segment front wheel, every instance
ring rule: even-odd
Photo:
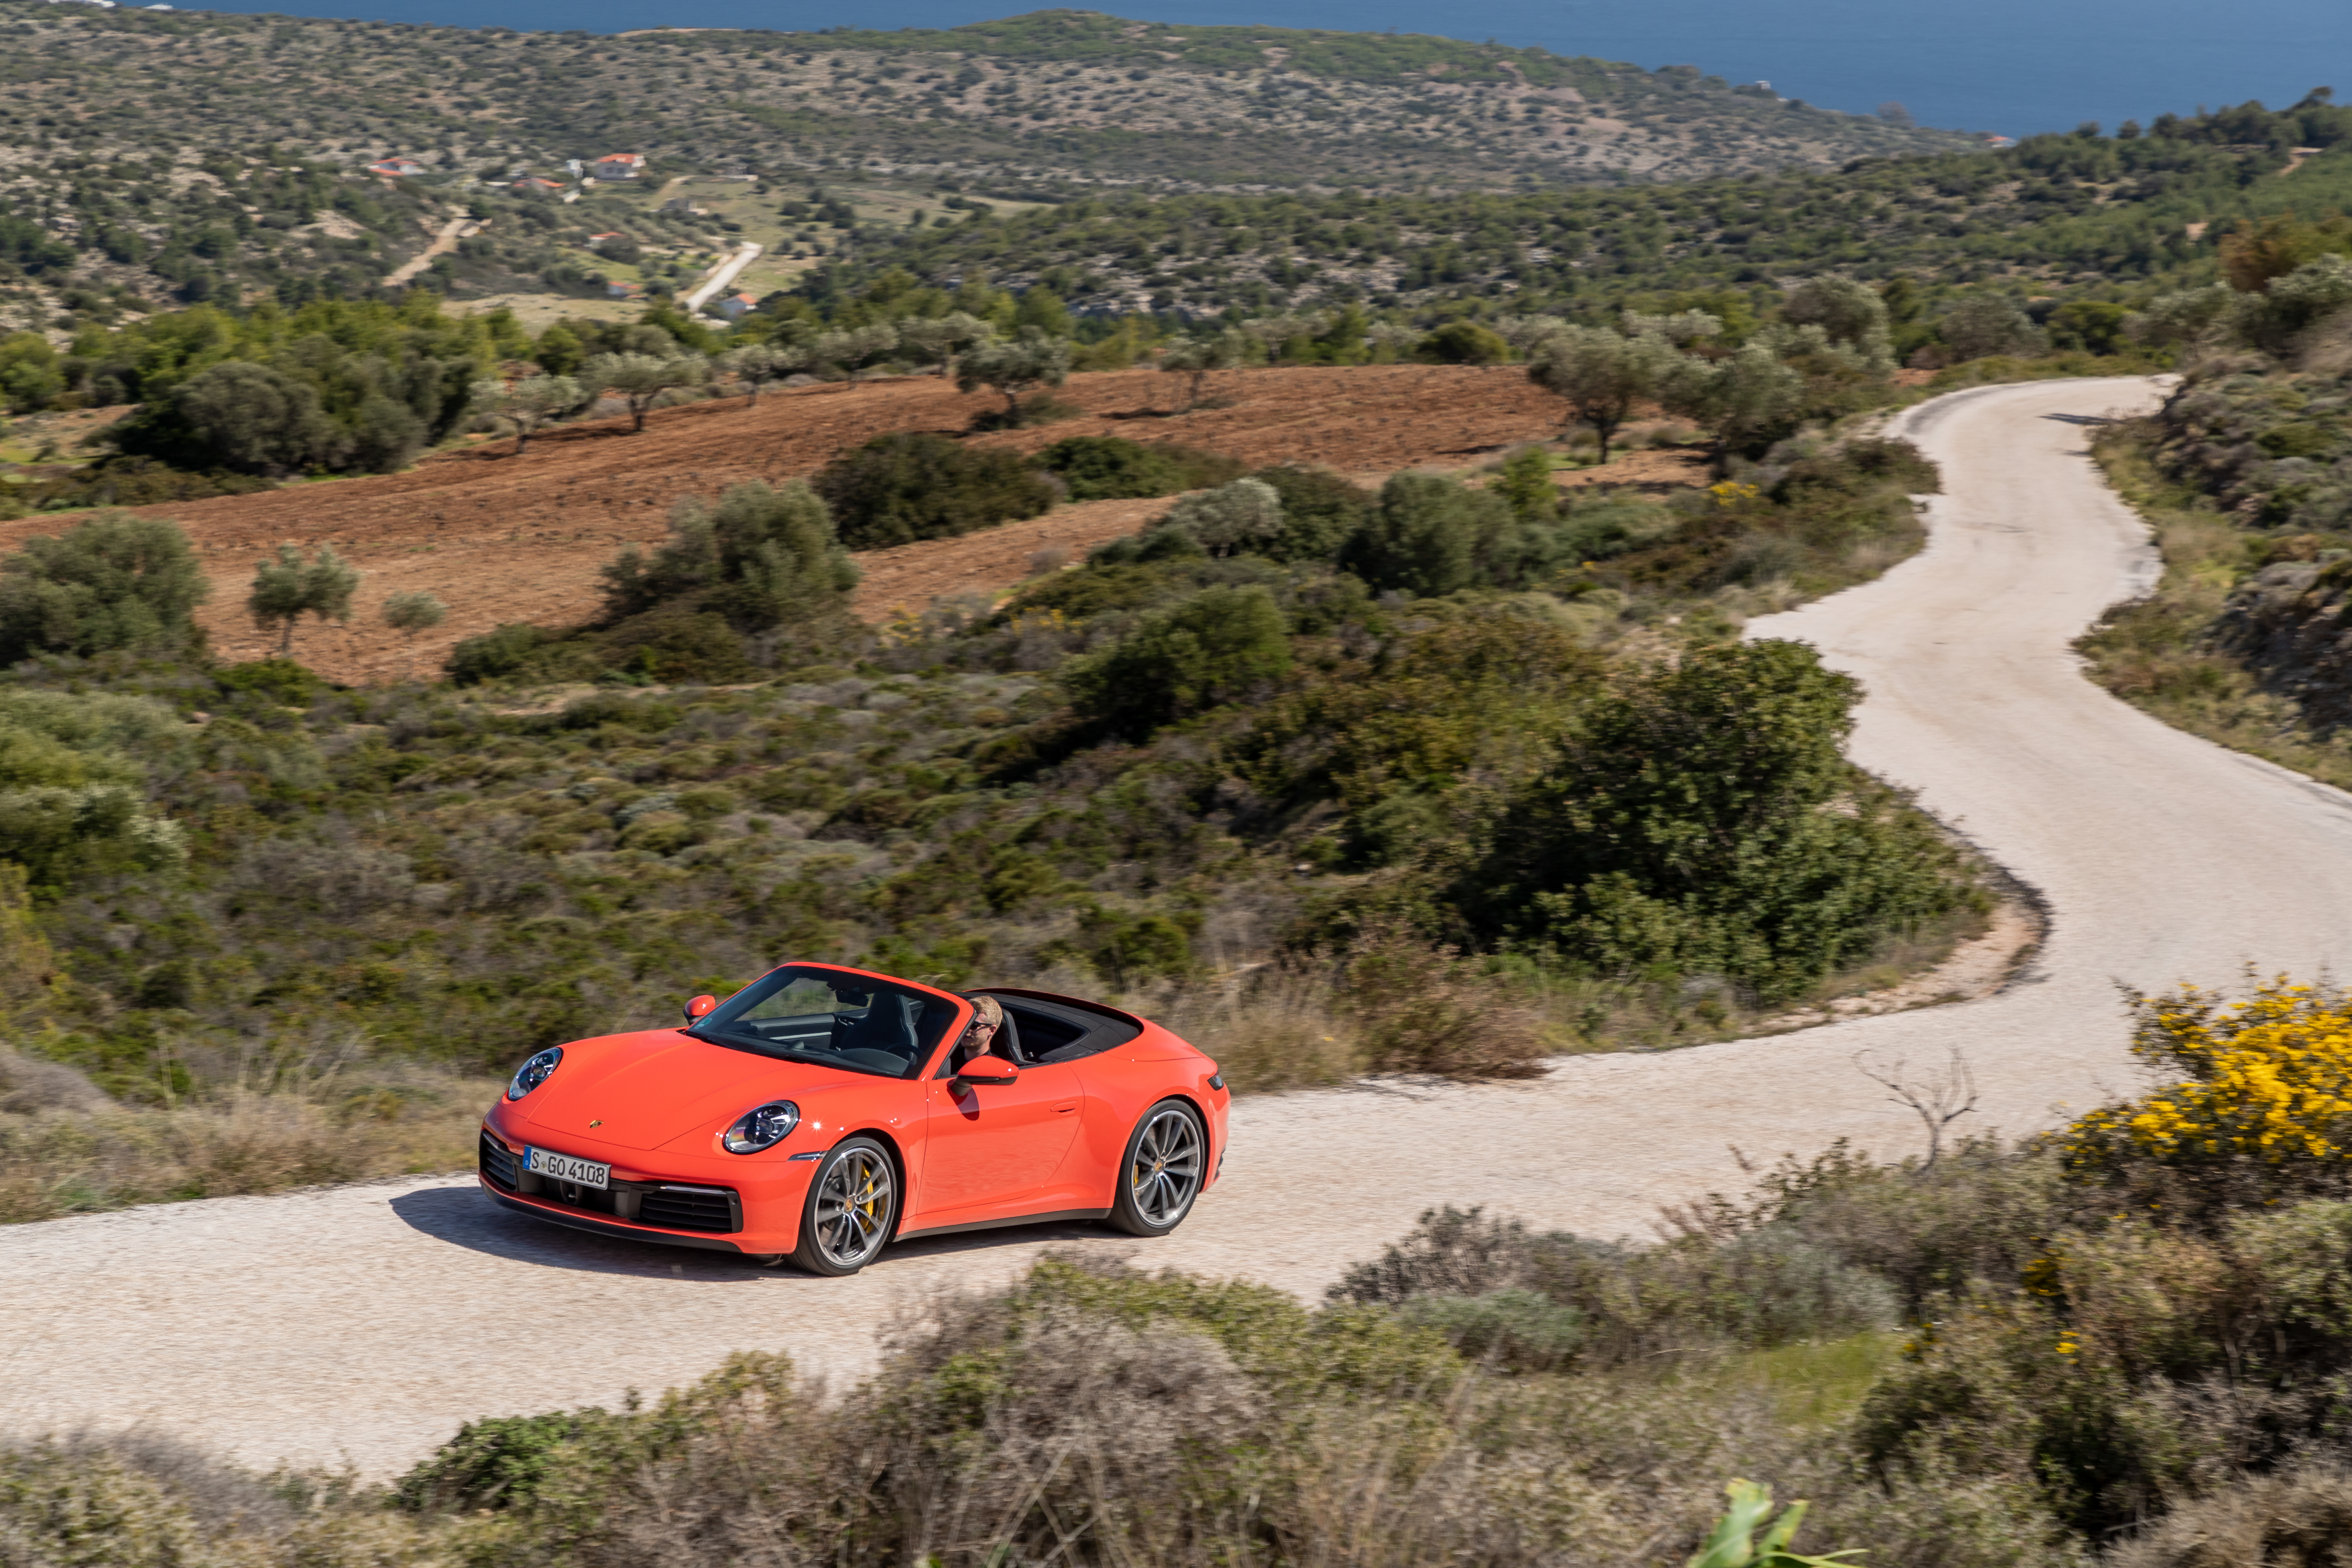
[[[827,1153],[811,1184],[800,1230],[800,1246],[790,1255],[793,1265],[807,1272],[834,1278],[855,1274],[878,1256],[892,1232],[897,1203],[895,1171],[887,1151],[872,1138],[856,1137],[845,1141]]]
[[[1197,1113],[1182,1100],[1168,1100],[1156,1104],[1141,1118],[1127,1147],[1109,1224],[1129,1234],[1147,1237],[1167,1235],[1183,1220],[1201,1191],[1206,1169],[1206,1139]]]

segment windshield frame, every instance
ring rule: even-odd
[[[679,1032],[702,1042],[772,1060],[807,1064],[859,1075],[900,1081],[918,1081],[961,1034],[973,1008],[966,998],[894,976],[829,964],[792,961],[771,969]],[[842,979],[862,984],[851,988],[892,992],[922,1004],[926,1017],[937,1005],[947,1005],[947,1021],[928,1042],[919,1037],[924,1024],[917,1020],[919,1054],[906,1070],[890,1071],[846,1060],[835,1055],[785,1047],[748,1033],[721,1032],[735,1015],[751,1010],[772,994],[803,977],[831,985]]]

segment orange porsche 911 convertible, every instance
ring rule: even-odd
[[[1230,1095],[1214,1062],[1167,1029],[1097,1003],[1011,988],[958,994],[846,967],[795,962],[777,968],[723,1003],[704,995],[687,1004],[688,1026],[597,1037],[541,1050],[523,1064],[483,1122],[478,1179],[498,1204],[562,1225],[650,1241],[790,1260],[818,1275],[854,1274],[895,1239],[1050,1220],[1099,1219],[1147,1237],[1172,1231],[1215,1177],[1224,1152]]]

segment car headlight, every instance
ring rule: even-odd
[[[509,1100],[519,1100],[546,1081],[563,1059],[561,1047],[548,1047],[534,1054],[522,1064],[508,1086],[506,1096]]]
[[[797,1125],[801,1116],[796,1105],[788,1101],[771,1102],[746,1112],[722,1136],[722,1146],[731,1152],[745,1154],[771,1148],[787,1137]]]

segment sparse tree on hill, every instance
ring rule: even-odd
[[[1163,350],[1159,361],[1161,371],[1189,375],[1183,412],[1189,412],[1199,405],[1208,375],[1216,371],[1236,368],[1248,362],[1249,339],[1237,330],[1229,328],[1212,336],[1198,338],[1174,343]]]
[[[1066,340],[1051,337],[1036,327],[1023,327],[1018,337],[984,343],[964,353],[956,375],[960,392],[970,393],[985,385],[1008,397],[1007,422],[1018,420],[1020,412],[1019,394],[1032,387],[1057,387],[1066,382],[1071,366],[1072,344]]]
[[[1528,365],[1528,375],[1538,384],[1565,399],[1576,419],[1592,426],[1600,441],[1600,461],[1608,462],[1613,437],[1641,403],[1658,399],[1665,381],[1683,359],[1664,338],[1649,334],[1629,337],[1601,328],[1572,327],[1554,334],[1538,346]]]
[[[489,379],[476,382],[473,395],[477,409],[510,426],[516,437],[515,457],[524,454],[530,436],[542,426],[581,407],[587,398],[578,380],[563,375],[536,375],[509,383]]]
[[[623,396],[632,413],[634,431],[643,431],[646,412],[664,392],[701,384],[709,376],[709,362],[697,356],[622,353],[593,355],[582,368],[582,384],[599,392],[609,391]]]
[[[845,370],[855,370],[879,357],[887,355],[898,349],[900,338],[897,329],[887,324],[877,323],[819,334],[809,346],[811,363],[837,364]]]
[[[321,545],[315,556],[306,560],[300,551],[292,545],[281,545],[276,556],[259,562],[247,605],[257,625],[265,630],[278,629],[280,636],[279,658],[289,658],[294,626],[303,614],[310,613],[321,621],[348,622],[360,575],[329,545]]]
[[[987,322],[963,311],[954,311],[941,317],[908,319],[898,326],[899,345],[937,366],[939,374],[944,378],[951,373],[958,352],[971,344],[985,340],[991,330]]]
[[[1904,104],[1897,100],[1889,100],[1877,106],[1876,116],[1888,124],[1907,129],[1916,125],[1916,117]]]
[[[804,368],[810,360],[806,350],[784,343],[764,343],[730,350],[717,356],[713,363],[719,372],[744,384],[749,389],[748,405],[756,405],[763,385],[781,380]]]

